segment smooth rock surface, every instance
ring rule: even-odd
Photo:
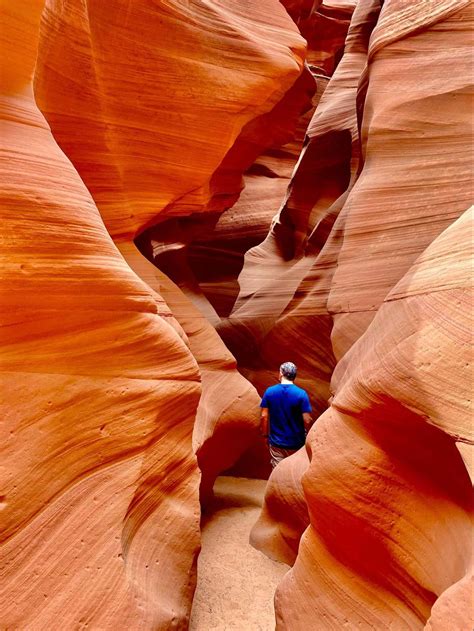
[[[391,293],[363,337],[355,344],[335,370],[340,384],[330,409],[318,420],[308,439],[312,461],[302,480],[312,525],[303,535],[296,564],[279,588],[277,598],[278,628],[303,628],[318,619],[324,629],[338,629],[345,619],[366,628],[424,628],[468,629],[472,623],[472,607],[464,595],[472,577],[472,484],[454,440],[473,443],[466,367],[471,357],[470,338],[472,312],[471,263],[472,213],[465,214],[437,239]],[[458,263],[456,275],[446,264],[442,252],[455,251]],[[446,601],[456,606],[456,626],[452,626]]]
[[[2,83],[0,126],[3,152],[1,162],[2,265],[2,351],[1,382],[3,417],[1,444],[1,628],[41,630],[56,628],[59,620],[64,628],[186,628],[195,581],[195,562],[199,547],[199,475],[191,441],[200,392],[198,365],[174,325],[167,324],[169,309],[127,266],[106,230],[92,198],[78,174],[54,140],[44,118],[36,106],[31,83],[35,62],[42,3],[21,1],[2,7],[1,57],[10,61]]]
[[[326,118],[336,130],[337,116],[357,122],[361,131],[359,155],[348,147],[346,190],[336,188],[319,212],[338,214],[333,225],[321,224],[315,247],[294,229],[295,222],[282,223],[287,232],[287,251],[269,246],[278,241],[275,228],[262,246],[249,254],[241,276],[241,294],[228,321],[235,319],[234,332],[227,330],[230,339],[256,339],[261,349],[269,338],[275,348],[275,299],[285,305],[284,315],[291,314],[282,280],[297,299],[295,312],[301,318],[327,313],[331,321],[327,329],[308,335],[297,359],[306,369],[305,354],[323,365],[327,347],[333,355],[328,409],[317,421],[309,435],[310,464],[302,478],[310,522],[300,542],[296,563],[277,589],[277,629],[340,629],[346,626],[367,629],[471,629],[473,612],[467,596],[472,579],[472,487],[468,473],[472,446],[472,230],[471,147],[472,75],[468,50],[473,8],[468,2],[404,3],[394,0],[379,8],[376,2],[359,2],[352,24],[373,31],[367,46],[348,47],[307,131],[310,138]],[[287,541],[279,534],[292,531],[285,504],[301,501],[295,457],[277,467],[271,478],[263,512],[251,538],[272,557],[288,558]],[[293,179],[294,211],[304,218],[314,166],[309,164],[307,177],[297,171]],[[339,83],[352,57],[355,82]],[[251,272],[260,253],[264,263],[259,281]],[[320,158],[332,159],[330,142]],[[345,94],[353,101],[352,115],[346,107]],[[364,70],[363,54],[370,64]],[[260,316],[268,314],[264,327]]]
[[[119,248],[125,259],[134,271],[163,297],[182,327],[190,350],[199,366],[202,390],[196,414],[193,435],[193,448],[196,453],[201,474],[200,495],[202,503],[207,503],[212,495],[212,489],[215,479],[219,473],[231,467],[249,446],[259,440],[259,398],[255,389],[236,369],[236,361],[226,348],[215,330],[204,316],[170,279],[141,255],[133,243],[128,244],[120,243]]]
[[[187,629],[195,583],[199,542],[199,495],[209,505],[215,476],[231,465],[264,476],[269,457],[258,433],[258,392],[276,380],[279,363],[292,358],[299,366],[298,383],[310,391],[316,421],[304,448],[276,468],[266,489],[264,507],[250,536],[253,544],[272,558],[294,564],[275,592],[277,629],[288,631],[359,629],[461,631],[472,629],[472,272],[472,4],[466,0],[411,2],[404,0],[284,0],[119,1],[111,8],[98,0],[18,0],[1,6],[2,89],[0,94],[2,259],[2,393],[6,393],[0,457],[1,582],[0,627],[41,631],[61,625],[68,629]],[[197,601],[213,600],[212,610],[191,624],[237,626],[231,607],[243,604],[244,628],[273,628],[269,593],[284,571],[254,550],[234,547],[229,518],[243,538],[261,500],[236,518],[226,513],[204,524],[223,547],[213,549],[219,570],[217,587],[204,572]],[[242,562],[246,581],[239,593],[225,579]],[[318,103],[299,156],[310,99]],[[224,609],[218,588],[228,589],[231,605]],[[231,480],[217,486],[235,501]],[[308,66],[304,65],[306,45],[295,24],[309,38]],[[344,37],[352,13],[351,25],[341,60]],[[263,613],[247,606],[255,598]]]
[[[110,233],[117,239],[133,238],[146,227],[168,218],[206,211],[221,211],[232,205],[240,195],[242,171],[253,162],[263,147],[272,144],[272,135],[280,136],[279,120],[286,120],[286,108],[280,108],[275,119],[271,113],[302,73],[306,43],[278,0],[266,0],[250,5],[239,0],[201,1],[160,0],[156,2],[117,0],[113,11],[100,0],[62,0],[48,4],[43,16],[39,51],[35,77],[35,94],[59,144],[74,164],[94,198]]]
[[[103,2],[63,0],[47,6],[43,13],[37,65],[35,72],[35,96],[60,146],[65,151],[92,194],[106,226],[116,243],[126,248],[128,260],[137,262],[132,268],[143,270],[147,262],[139,262],[132,243],[134,236],[141,251],[179,285],[167,293],[171,311],[186,333],[201,371],[203,393],[196,422],[195,443],[203,473],[202,498],[208,497],[216,474],[230,467],[251,444],[258,443],[258,399],[255,391],[237,371],[234,358],[190,303],[180,299],[183,291],[215,326],[219,320],[183,258],[182,248],[196,231],[205,228],[238,199],[242,186],[242,174],[265,147],[283,143],[292,136],[300,111],[306,107],[315,82],[304,67],[305,43],[278,0],[266,0],[247,11],[235,0],[210,3],[194,0],[184,7],[181,2],[118,2],[112,15]],[[268,473],[266,464],[256,467],[260,476]],[[215,434],[216,446],[208,441]]]
[[[2,171],[3,252],[6,263],[2,289],[3,329],[2,392],[8,392],[8,423],[2,443],[2,588],[2,626],[40,630],[53,627],[59,616],[66,627],[157,629],[186,628],[196,578],[195,571],[199,542],[199,475],[195,453],[204,471],[202,493],[209,496],[215,474],[231,465],[257,436],[258,398],[252,386],[236,370],[235,361],[211,327],[167,277],[155,279],[131,241],[139,231],[170,216],[225,209],[240,195],[242,172],[263,147],[288,134],[301,107],[292,97],[280,105],[301,75],[306,44],[277,0],[269,0],[248,12],[237,2],[119,2],[111,9],[96,0],[21,1],[3,9],[2,51],[6,64],[1,105],[3,150]],[[112,235],[136,273],[128,266],[108,234]]]

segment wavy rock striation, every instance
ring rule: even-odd
[[[264,241],[246,254],[244,267],[239,277],[240,294],[228,319],[220,324],[218,331],[239,360],[239,365],[260,391],[275,377],[275,366],[291,355],[299,366],[299,382],[310,389],[313,405],[319,413],[326,407],[329,394],[329,383],[335,363],[330,340],[332,321],[327,305],[327,296],[336,264],[341,234],[336,222],[344,203],[345,196],[356,180],[359,155],[357,121],[355,100],[359,77],[366,60],[368,39],[374,24],[372,13],[358,10],[349,33],[345,55],[333,78],[324,92],[307,132],[307,139],[284,203]]]
[[[47,7],[43,17],[42,34],[35,80],[35,94],[58,142],[73,162],[94,198],[112,236],[117,239],[133,238],[145,227],[167,219],[205,211],[221,211],[234,203],[240,194],[242,172],[268,142],[268,134],[281,134],[271,113],[301,74],[306,44],[278,1],[264,0],[250,9],[237,0],[214,2],[192,0],[184,5],[179,0],[134,3],[118,0],[114,11],[98,0],[62,0]],[[279,109],[280,118],[286,113],[284,108]]]
[[[328,327],[309,334],[304,347],[311,361],[324,364],[324,354],[330,349],[330,406],[313,427],[307,441],[311,464],[303,475],[303,491],[310,522],[300,542],[296,563],[278,588],[276,602],[278,629],[322,628],[335,630],[347,625],[370,629],[468,629],[473,625],[467,595],[472,581],[472,488],[469,476],[473,439],[470,423],[472,292],[471,281],[472,235],[470,143],[471,79],[468,51],[474,11],[471,3],[446,1],[431,5],[393,0],[381,6],[369,0],[357,4],[344,57],[328,86],[308,132],[311,139],[292,182],[293,207],[280,214],[287,245],[284,251],[275,226],[264,244],[249,254],[240,278],[242,291],[229,321],[236,326],[226,334],[256,339],[261,349],[269,338],[275,347],[275,320],[271,300],[281,296],[285,315],[291,314],[285,288],[296,298],[299,318],[329,317]],[[291,496],[302,516],[301,459],[298,453],[272,474],[262,517],[253,532],[253,541],[270,555],[290,562],[297,549],[297,527],[287,516]],[[305,234],[314,206],[309,204],[311,175],[318,181],[318,165],[308,162],[311,144],[318,140],[315,130],[339,131],[338,116],[349,133],[346,151],[340,136],[336,154],[333,141],[319,147],[318,159],[333,175],[321,181],[334,187],[319,201],[319,226]],[[290,209],[299,221],[299,231],[286,219]],[[251,319],[265,314],[269,316],[264,328]],[[265,263],[253,277],[258,254]],[[344,165],[347,178],[336,183]],[[360,129],[360,152],[354,132]],[[297,278],[296,267],[306,267]]]
[[[0,47],[5,64],[0,104],[4,276],[2,280],[2,391],[8,393],[0,473],[2,627],[16,629],[68,628],[185,629],[188,623],[199,543],[199,493],[207,501],[216,475],[236,462],[250,444],[259,455],[257,393],[235,366],[260,390],[269,384],[281,360],[294,357],[319,417],[304,449],[282,463],[271,476],[262,513],[251,541],[272,557],[294,565],[276,592],[278,629],[423,629],[470,628],[469,594],[472,583],[472,434],[470,430],[471,242],[470,66],[469,34],[474,10],[468,0],[415,3],[402,0],[329,0],[325,2],[216,0],[116,1],[113,12],[100,0],[20,0],[3,7]],[[279,214],[271,219],[297,156],[315,82],[304,64],[305,44],[284,6],[310,41],[309,60],[318,82],[317,108]],[[263,243],[243,254],[272,225]],[[238,204],[244,171],[248,189]],[[342,60],[343,39],[354,10]],[[219,254],[209,274],[210,253]],[[210,324],[216,325],[230,352]]]
[[[316,1],[298,0],[281,0],[292,18],[298,26],[299,30],[308,43],[308,52],[307,61],[313,72],[329,76],[333,74],[344,52],[346,37],[352,14],[357,4],[357,0],[320,0]]]
[[[176,281],[198,289],[201,294],[201,301],[205,297],[212,306],[213,316],[207,315],[215,325],[221,317],[227,317],[232,309],[239,292],[237,278],[243,266],[245,253],[264,239],[288,186],[292,172],[300,154],[305,134],[317,95],[312,99],[315,88],[315,80],[306,68],[300,77],[277,106],[266,116],[267,120],[261,131],[258,145],[254,139],[255,153],[250,157],[251,163],[243,175],[244,188],[237,202],[225,212],[206,216],[196,215],[177,222],[169,222],[169,234],[165,235],[161,225],[151,229],[146,237],[152,242],[155,255],[155,263]]]
[[[120,243],[119,248],[125,259],[133,270],[163,297],[182,327],[190,349],[200,368],[202,391],[196,415],[193,437],[193,446],[202,473],[200,490],[202,504],[207,504],[212,494],[212,490],[215,479],[219,473],[231,467],[248,446],[259,439],[259,397],[251,384],[237,372],[235,359],[225,347],[221,339],[205,317],[167,276],[143,257],[133,244]]]
[[[472,624],[472,608],[466,596],[472,583],[472,484],[455,441],[473,444],[469,399],[470,380],[466,376],[470,353],[472,300],[471,275],[472,245],[472,213],[466,213],[435,240],[387,297],[367,331],[338,364],[334,375],[340,382],[330,409],[321,417],[308,438],[312,462],[302,479],[311,522],[303,537],[294,569],[282,580],[277,595],[278,627],[300,629],[319,619],[324,629],[338,629],[345,619],[363,628],[389,629],[393,627],[415,629],[468,629]]]
[[[356,181],[361,161],[356,102],[360,77],[366,65],[369,39],[378,18],[380,7],[377,1],[358,4],[348,33],[344,56],[324,93],[307,131],[307,141],[291,183],[286,202],[265,241],[246,255],[246,264],[239,278],[241,293],[233,313],[221,331],[230,348],[243,347],[242,339],[258,348],[257,360],[238,353],[239,362],[250,369],[248,373],[257,384],[268,382],[267,372],[286,357],[293,357],[299,368],[299,380],[310,392],[314,409],[313,416],[317,417],[327,406],[331,376],[336,363],[331,336],[333,319],[327,301],[343,240],[347,211],[344,203]],[[293,562],[296,557],[300,538],[309,521],[303,490],[299,479],[303,464],[309,461],[304,453],[293,459],[295,472],[291,474],[292,484],[277,472],[270,478],[267,494],[271,507],[266,506],[252,533],[251,542],[273,556],[280,541],[282,560]],[[294,339],[303,340],[302,344],[294,345]],[[292,515],[288,504],[295,507]]]
[[[210,495],[215,474],[231,465],[257,435],[257,392],[236,370],[234,359],[210,325],[180,290],[136,251],[131,239],[152,224],[198,212],[222,211],[238,199],[243,171],[264,146],[289,133],[308,91],[301,76],[306,44],[277,0],[267,0],[250,10],[238,2],[117,2],[113,10],[97,0],[21,1],[3,11],[2,52],[8,62],[1,105],[2,139],[4,143],[2,206],[7,234],[2,246],[6,262],[3,334],[8,334],[2,366],[2,390],[9,393],[9,422],[2,448],[2,583],[6,596],[2,604],[2,623],[8,628],[47,629],[60,617],[65,627],[160,629],[186,628],[195,581],[195,562],[199,546],[198,461],[203,470],[202,497]]]
[[[68,159],[59,148],[33,98],[32,81],[42,3],[20,1],[3,10],[2,55],[11,62],[4,76],[1,101],[2,173],[3,277],[2,292],[2,392],[7,394],[1,464],[2,509],[1,514],[2,628],[42,630],[55,627],[59,618],[64,628],[185,628],[195,581],[195,558],[199,548],[198,470],[190,441],[200,393],[199,372],[194,357],[168,320],[170,310],[126,265],[107,232],[91,196]]]
[[[267,0],[247,12],[239,2],[209,3],[196,0],[184,7],[180,2],[137,3],[119,2],[113,16],[102,3],[91,0],[84,4],[74,0],[63,0],[44,12],[34,92],[57,140],[78,171],[94,197],[109,232],[118,244],[127,244],[140,233],[138,247],[171,278],[215,325],[214,310],[198,287],[181,251],[196,231],[202,231],[238,198],[242,185],[242,173],[266,145],[283,142],[292,131],[313,78],[302,72],[306,44],[277,0]],[[167,295],[174,315],[182,314],[184,331],[192,330],[192,351],[199,364],[203,379],[203,398],[197,418],[195,443],[199,446],[199,459],[204,471],[203,498],[212,486],[212,476],[231,465],[257,436],[257,394],[241,379],[231,355],[190,303],[184,310],[176,289]],[[218,450],[205,444],[217,430],[221,436]],[[145,262],[138,264],[131,248],[126,249],[136,269],[145,269]],[[88,135],[76,141],[84,128]],[[56,79],[66,73],[67,82]],[[144,77],[154,78],[144,85]],[[215,357],[208,357],[211,346]],[[223,397],[216,397],[216,386]]]

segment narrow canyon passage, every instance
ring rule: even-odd
[[[474,3],[469,0],[114,0],[17,0],[1,3],[0,160],[0,311],[2,420],[0,430],[0,631],[274,631],[312,631],[474,631],[472,331],[473,327],[472,39]],[[263,424],[261,406],[285,362],[292,362],[309,401],[283,396]],[[270,475],[269,446],[302,447]],[[304,448],[301,415],[311,414]]]
[[[289,568],[287,565],[274,562],[250,546],[248,542],[250,530],[257,519],[264,496],[266,481],[229,477],[219,477],[215,485],[215,497],[207,512],[203,515],[202,530],[202,549],[198,563],[198,583],[191,616],[190,631],[225,631],[230,629],[240,631],[272,631],[275,627],[273,596],[278,583]]]

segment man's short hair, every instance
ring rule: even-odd
[[[294,381],[296,377],[297,372],[297,368],[295,364],[291,362],[284,362],[280,367],[280,371],[283,376],[288,379],[292,381]]]

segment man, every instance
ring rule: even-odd
[[[268,438],[272,469],[283,459],[294,453],[304,445],[307,432],[311,425],[311,406],[306,391],[294,384],[297,372],[297,368],[293,362],[286,362],[281,365],[279,374],[280,384],[268,388],[265,392],[261,402],[261,425],[262,435]]]

